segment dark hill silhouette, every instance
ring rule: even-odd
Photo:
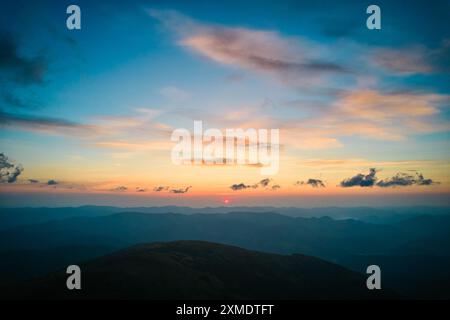
[[[22,286],[16,286],[12,297],[21,298],[107,299],[331,299],[366,299],[395,297],[391,292],[384,290],[367,290],[365,276],[320,259],[298,254],[290,255],[279,255],[246,250],[238,247],[200,241],[177,241],[175,242],[137,245],[91,261],[81,265],[82,275],[82,290],[68,291],[65,286],[67,276],[64,270],[27,283]]]

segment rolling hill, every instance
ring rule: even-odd
[[[393,293],[387,290],[367,290],[365,276],[320,259],[298,254],[290,255],[271,254],[247,250],[236,247],[200,241],[175,241],[177,242],[146,244],[137,245],[91,261],[81,264],[82,276],[82,289],[69,291],[65,288],[66,276],[65,269],[14,288],[13,292],[9,291],[9,298],[66,299],[367,299],[396,297]]]

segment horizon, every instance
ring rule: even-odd
[[[42,206],[34,205],[36,206],[24,205],[6,206],[1,204],[0,209],[44,209],[48,208],[49,209],[74,208],[74,209],[90,207],[93,208],[117,208],[119,209],[150,208],[154,209],[173,208],[185,209],[184,208],[196,210],[213,209],[259,209],[263,210],[266,209],[273,209],[277,210],[282,209],[296,209],[303,210],[326,209],[376,209],[380,210],[411,209],[445,209],[450,208],[450,205],[403,205],[391,206],[387,205],[373,206],[365,205],[343,206],[332,205],[326,206],[281,206],[259,205],[261,206],[253,205],[233,205],[211,206],[201,206],[197,207],[184,205],[142,205],[130,206],[110,205],[92,204],[74,205]]]

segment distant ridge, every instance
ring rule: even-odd
[[[151,213],[177,213],[186,215],[201,214],[215,214],[236,212],[263,213],[271,212],[293,217],[321,217],[326,216],[336,219],[355,219],[367,222],[380,223],[388,223],[397,222],[417,215],[428,214],[436,214],[438,215],[450,213],[450,207],[427,207],[423,206],[411,207],[320,207],[311,208],[291,207],[255,206],[243,206],[237,207],[229,206],[196,208],[181,206],[159,206],[137,207],[123,207],[86,205],[77,207],[20,207],[16,208],[0,207],[0,230],[4,230],[12,227],[23,225],[40,223],[57,219],[62,219],[83,216],[92,217],[110,215],[115,213],[128,212]]]

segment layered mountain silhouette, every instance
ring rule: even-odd
[[[150,213],[154,211],[167,210],[182,211],[184,207],[132,208],[141,212],[122,212],[123,208],[86,206],[77,208],[20,208],[0,209],[0,288],[39,277],[63,268],[70,264],[79,264],[140,243],[167,242],[181,240],[199,240],[236,246],[250,250],[287,255],[299,253],[323,259],[363,274],[369,264],[376,264],[381,266],[383,286],[390,287],[403,296],[417,298],[450,298],[450,217],[448,208],[407,208],[391,210],[383,209],[348,208],[348,215],[361,217],[361,219],[337,219],[324,216],[316,217],[324,213],[333,213],[334,208],[301,209],[281,208],[281,212],[306,213],[315,217],[295,217],[273,212],[254,212],[259,208],[247,208],[252,212],[206,213],[194,214],[195,210],[206,212],[225,208],[188,209],[187,214],[173,213]],[[344,217],[347,208],[336,208],[335,215]]]
[[[290,255],[279,255],[247,250],[237,247],[201,241],[178,241],[166,243],[140,244],[79,265],[82,271],[82,290],[70,290],[66,289],[66,279],[68,275],[63,270],[16,287],[8,297],[12,298],[63,299],[358,299],[391,298],[397,296],[388,290],[367,290],[365,276],[320,259],[298,254]]]

